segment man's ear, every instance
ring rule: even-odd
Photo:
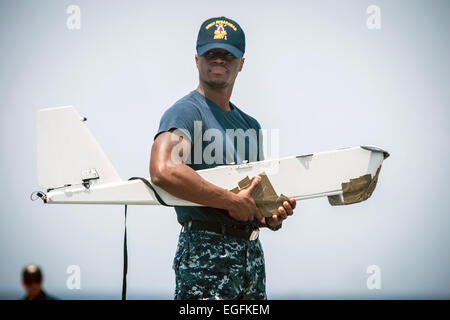
[[[244,64],[245,58],[241,58],[239,72],[242,70]]]
[[[195,56],[196,66],[198,70],[199,58],[197,54],[196,55],[195,53]]]

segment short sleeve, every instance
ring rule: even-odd
[[[160,133],[168,131],[172,129],[179,129],[183,131],[187,136],[191,143],[192,143],[194,136],[194,129],[195,121],[201,121],[202,119],[200,113],[196,107],[192,104],[187,102],[178,102],[165,111],[160,121],[159,127],[158,131],[154,137],[154,141]]]

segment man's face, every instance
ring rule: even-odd
[[[199,57],[195,56],[197,68],[198,68],[199,72],[200,81],[205,83],[214,88],[224,88],[233,84],[238,74],[242,69],[245,58],[236,58],[229,52],[223,49],[213,49],[208,51],[203,55]]]
[[[42,289],[42,282],[38,281],[26,282],[24,280],[23,284],[27,293],[27,295],[30,299],[34,299],[38,296]]]

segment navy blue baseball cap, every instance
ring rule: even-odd
[[[222,16],[223,17],[211,18],[205,21],[201,26],[198,35],[196,47],[198,56],[201,56],[210,50],[218,48],[226,50],[233,54],[237,58],[241,58],[245,51],[245,34],[239,25],[234,21]]]

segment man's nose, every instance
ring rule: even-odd
[[[216,57],[212,60],[216,63],[224,64],[225,62],[225,58],[221,55],[216,55]]]

